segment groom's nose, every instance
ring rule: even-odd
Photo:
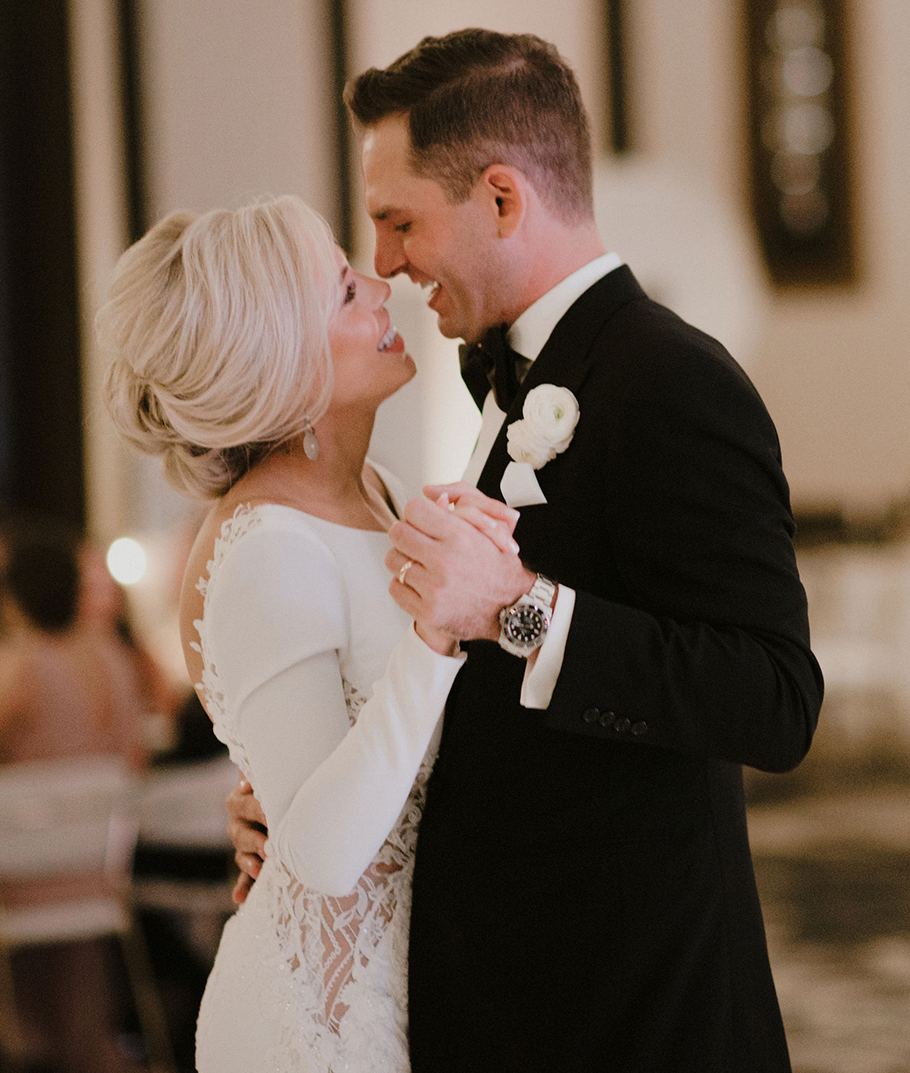
[[[374,261],[376,274],[384,278],[390,278],[398,274],[406,268],[407,261],[400,238],[394,234],[377,234]]]

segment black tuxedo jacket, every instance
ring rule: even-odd
[[[560,680],[546,712],[527,710],[518,703],[525,663],[487,642],[475,642],[447,703],[443,736],[419,836],[414,879],[410,967],[410,1029],[413,1073],[601,1070],[613,1073],[785,1073],[790,1067],[769,965],[746,832],[741,764],[779,772],[797,765],[810,745],[821,700],[822,678],[809,649],[806,604],[792,549],[792,520],[776,432],[756,390],[723,347],[648,298],[624,266],[591,287],[560,321],[529,373],[505,423],[518,420],[526,393],[541,382],[567,386],[579,401],[580,419],[570,448],[537,472],[547,504],[522,508],[516,536],[527,565],[578,591]],[[479,481],[480,490],[496,497],[508,458],[504,425]]]

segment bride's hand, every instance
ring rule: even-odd
[[[426,486],[423,490],[425,495],[442,508],[451,511],[468,522],[492,541],[500,550],[518,554],[519,548],[512,535],[520,516],[519,512],[498,500],[492,499],[479,491],[473,486],[464,481],[444,486]]]

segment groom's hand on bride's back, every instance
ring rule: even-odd
[[[240,872],[232,894],[233,901],[240,905],[246,898],[261,869],[264,860],[267,835],[266,818],[249,782],[242,777],[226,799],[226,804],[229,815],[228,834],[235,848],[235,860]]]

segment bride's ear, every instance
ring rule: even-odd
[[[527,180],[521,172],[511,166],[494,164],[487,168],[481,178],[481,194],[495,220],[497,232],[500,238],[509,238],[516,232],[527,210],[528,198]]]

